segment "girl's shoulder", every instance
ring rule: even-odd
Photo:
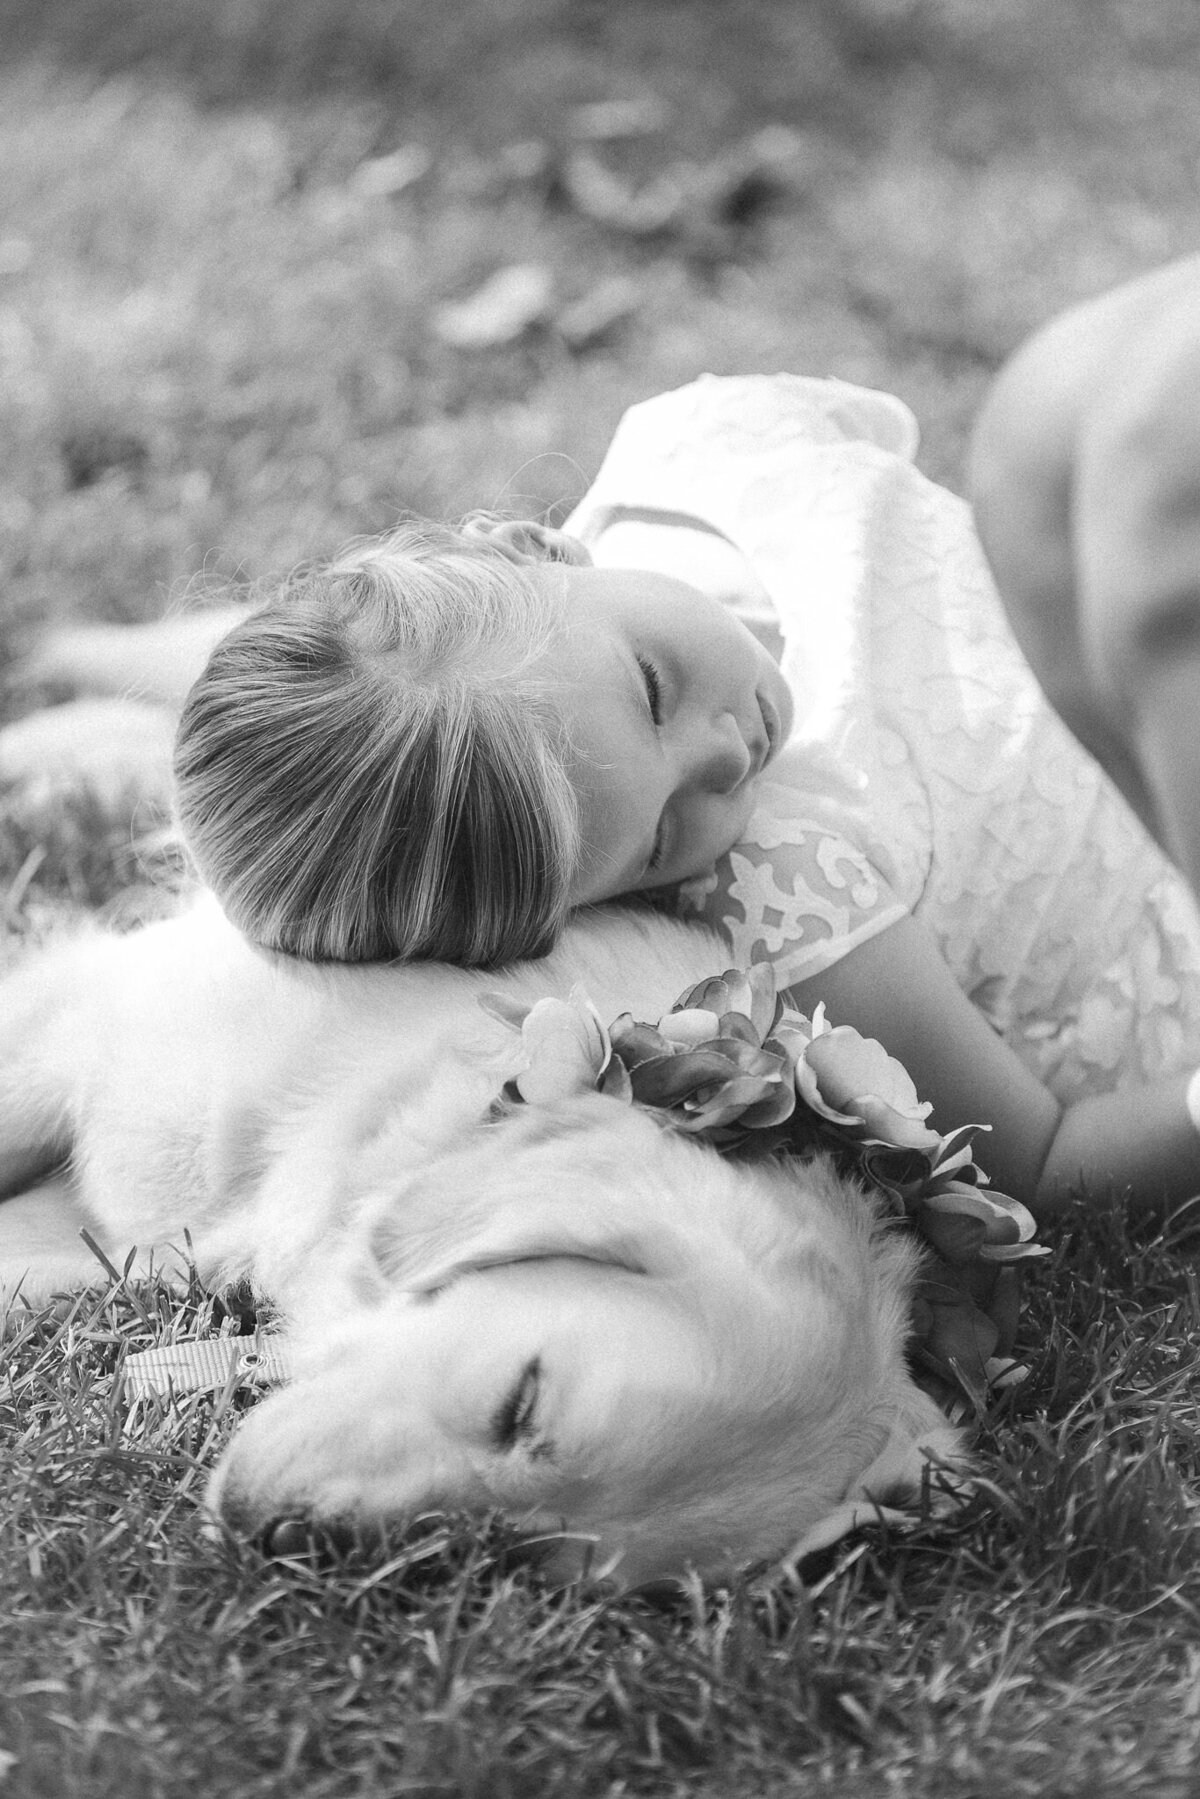
[[[692,422],[702,421],[712,430],[769,444],[799,438],[814,444],[861,442],[911,460],[918,448],[919,434],[914,414],[897,396],[833,378],[781,373],[722,377],[706,374],[681,388],[643,403],[647,417],[651,409],[659,409],[663,417],[684,412]],[[628,417],[643,411],[635,406]]]
[[[738,481],[745,481],[756,466],[790,450],[844,449],[854,446],[911,461],[918,445],[918,426],[909,408],[894,396],[834,379],[784,374],[719,377],[707,374],[684,386],[635,404],[623,414],[595,482],[565,528],[586,539],[602,528],[611,509],[639,502],[682,511],[703,511],[729,484],[723,471],[736,470]]]
[[[796,439],[817,445],[862,442],[911,460],[918,446],[918,426],[909,408],[895,396],[832,378],[779,373],[736,376],[701,375],[695,381],[632,406],[621,421],[614,444],[623,434],[691,435],[700,430],[708,441],[727,439],[731,445],[771,448]]]

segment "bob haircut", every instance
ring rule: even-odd
[[[260,945],[312,960],[359,961],[432,958],[463,966],[493,965],[547,953],[565,921],[579,850],[578,806],[564,764],[565,726],[536,672],[554,632],[558,612],[552,595],[483,538],[421,523],[357,547],[326,569],[296,576],[219,643],[184,704],[174,762],[180,822],[195,863],[235,924]]]

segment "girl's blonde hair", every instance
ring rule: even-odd
[[[484,539],[423,524],[404,527],[320,571],[295,578],[221,642],[186,700],[176,741],[175,766],[180,821],[197,866],[235,923],[254,941],[310,960],[437,959],[465,966],[496,964],[547,952],[564,923],[578,852],[578,809],[564,763],[565,724],[538,678],[538,660],[556,630],[553,595]]]

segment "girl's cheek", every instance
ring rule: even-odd
[[[745,839],[756,802],[756,795],[753,788],[700,822],[686,838],[688,855],[679,859],[689,865],[673,875],[673,880],[685,880],[709,873],[720,859]]]

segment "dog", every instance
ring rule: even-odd
[[[595,1092],[497,1109],[495,1098],[521,1067],[521,1038],[479,1001],[492,990],[521,1005],[584,985],[601,1017],[655,1017],[728,958],[718,938],[650,912],[605,908],[578,916],[550,957],[497,974],[431,965],[309,965],[250,946],[204,894],[173,917],[122,935],[96,928],[22,958],[0,987],[0,1194],[0,1270],[10,1286],[87,1278],[50,1232],[31,1268],[19,1260],[39,1217],[69,1223],[76,1207],[110,1251],[189,1241],[205,1279],[247,1280],[282,1309],[296,1376],[249,1411],[215,1469],[205,1502],[211,1520],[265,1538],[281,1518],[370,1527],[440,1509],[506,1513],[557,1582],[591,1572],[632,1588],[694,1571],[707,1581],[824,1546],[857,1524],[913,1504],[927,1487],[929,1464],[962,1465],[961,1437],[907,1369],[905,1347],[918,1252],[859,1188],[823,1160],[740,1163],[674,1131],[661,1116]],[[69,1156],[69,1177],[36,1183]]]

